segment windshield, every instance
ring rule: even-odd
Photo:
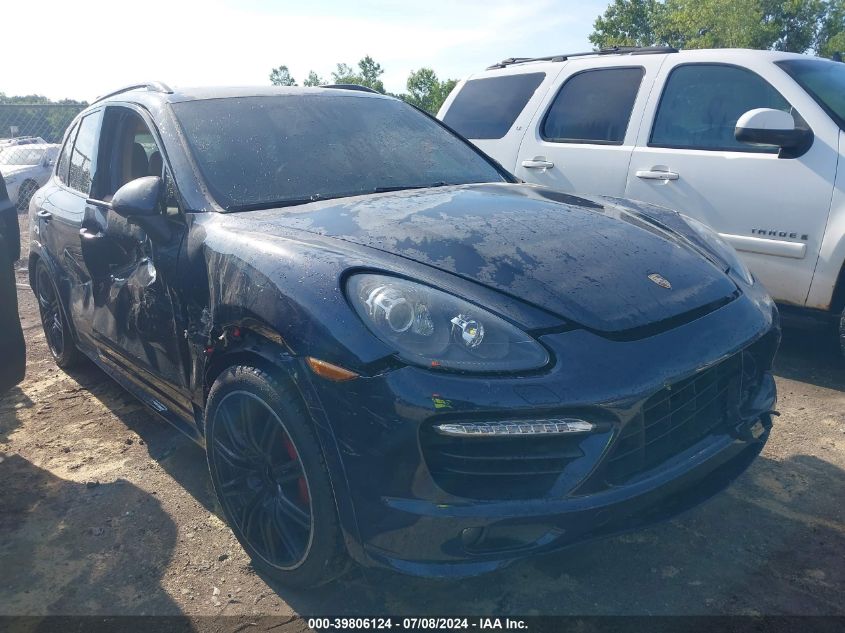
[[[776,62],[785,71],[813,97],[828,113],[836,121],[840,128],[845,129],[845,63],[816,59],[804,59]]]
[[[0,164],[5,165],[36,165],[40,164],[44,155],[44,150],[27,148],[24,146],[15,146],[0,151]]]
[[[390,190],[456,184],[505,181],[506,177],[465,142],[410,106],[392,99],[318,94],[216,99],[178,103],[173,106],[199,168],[213,196],[223,208],[234,211],[290,204]]]

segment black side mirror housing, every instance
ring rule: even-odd
[[[111,209],[120,216],[127,218],[152,216],[158,214],[162,195],[163,182],[160,176],[147,176],[130,181],[117,190],[111,201]]]
[[[735,129],[735,138],[740,142],[752,145],[772,145],[780,148],[780,158],[793,158],[803,155],[812,145],[814,138],[812,131],[804,125],[797,125],[793,115],[783,111],[765,108],[760,108],[744,113],[737,122]]]
[[[160,212],[164,186],[162,178],[158,176],[146,176],[130,181],[118,189],[113,196],[111,202],[94,199],[87,199],[88,203],[103,209],[109,210],[146,230],[150,237],[155,240],[165,242],[169,240],[171,233],[164,217]]]

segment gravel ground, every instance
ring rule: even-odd
[[[350,614],[517,615],[590,614],[845,614],[845,476],[845,362],[839,359],[832,333],[787,331],[777,363],[780,416],[762,455],[730,489],[673,521],[649,529],[516,564],[507,570],[465,582],[424,581],[383,573],[352,572],[343,579],[318,590],[296,591],[270,586],[254,569],[223,521],[209,484],[203,451],[143,407],[92,365],[65,374],[49,358],[31,291],[19,288],[20,307],[28,348],[27,380],[0,401],[0,615],[40,614],[337,615]],[[25,272],[18,272],[18,281],[25,286]]]

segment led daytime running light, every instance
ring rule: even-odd
[[[572,418],[526,421],[512,421],[469,423],[444,423],[433,427],[440,434],[459,437],[476,436],[530,436],[587,433],[591,432],[595,429],[595,425],[583,420]]]

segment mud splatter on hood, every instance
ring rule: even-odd
[[[581,198],[530,185],[468,185],[349,198],[278,210],[244,213],[240,218],[260,225],[262,233],[272,232],[272,226],[301,230],[396,254],[452,273],[531,303],[596,330],[614,332],[640,327],[713,304],[735,293],[736,285],[717,267],[680,239],[656,228],[621,207],[618,201]],[[670,282],[671,288],[663,288],[648,277],[657,273]]]

